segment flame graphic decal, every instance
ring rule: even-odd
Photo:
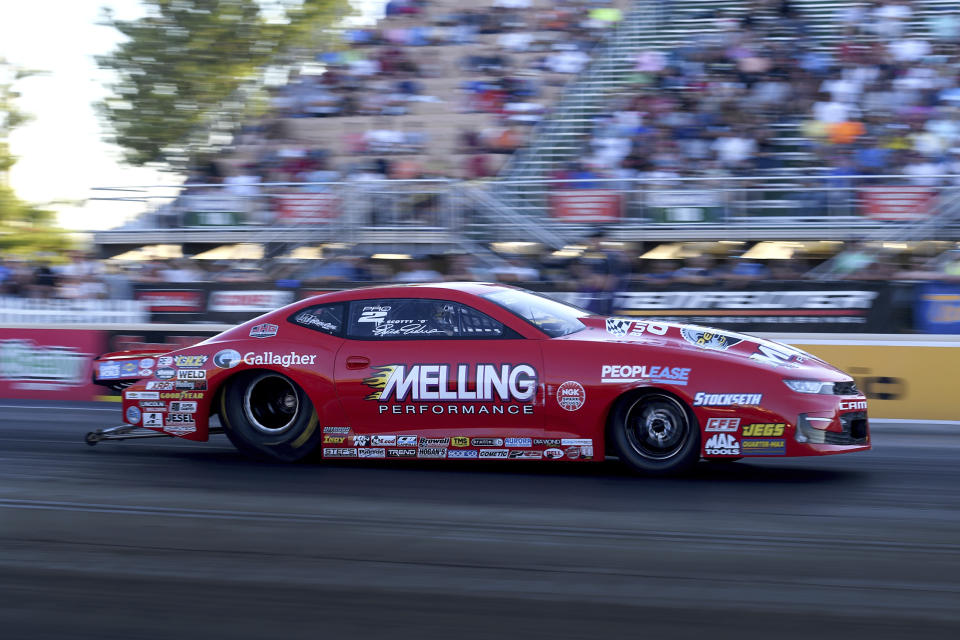
[[[390,375],[398,365],[393,364],[377,367],[373,367],[378,373],[363,380],[363,383],[375,390],[374,392],[365,397],[366,400],[379,400],[382,392]]]

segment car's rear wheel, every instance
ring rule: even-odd
[[[694,416],[687,406],[674,396],[659,390],[625,396],[619,401],[612,412],[609,425],[611,441],[621,460],[639,472],[652,475],[662,475],[680,473],[693,467],[700,458],[700,433]]]
[[[311,401],[300,387],[288,377],[273,371],[255,371],[244,373],[229,381],[221,396],[220,416],[224,432],[238,450],[253,457],[292,462],[303,459],[315,449],[320,439],[317,416]]]

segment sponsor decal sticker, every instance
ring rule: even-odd
[[[785,423],[757,423],[755,424],[745,425],[742,432],[742,436],[747,437],[778,437],[784,435],[785,427]]]
[[[549,448],[543,451],[544,458],[549,459],[561,459],[564,457],[564,453],[562,449],[556,448]]]
[[[714,393],[696,392],[694,399],[694,406],[732,406],[736,405],[753,406],[759,405],[762,399],[762,394],[746,393]]]
[[[564,449],[564,453],[567,458],[573,460],[577,459],[581,456],[581,451],[579,446],[569,446]]]
[[[447,456],[448,458],[455,459],[473,459],[478,458],[478,450],[465,450],[461,449],[459,450],[449,450]]]
[[[593,444],[592,439],[561,439],[561,445],[566,446],[592,446]]]
[[[164,414],[159,412],[147,412],[143,414],[143,426],[153,428],[162,428],[163,424],[163,418]]]
[[[186,413],[195,413],[197,409],[197,402],[193,401],[172,401],[169,405],[169,409],[171,412]]]
[[[786,451],[786,440],[782,438],[745,438],[742,442],[742,455],[746,456],[757,455],[785,455]]]
[[[446,458],[447,450],[446,448],[434,447],[421,447],[418,451],[418,458],[429,458],[433,459]]]
[[[534,400],[537,390],[537,372],[530,364],[479,364],[475,365],[421,364],[412,365],[392,364],[373,368],[377,373],[362,381],[373,390],[365,399],[382,403],[395,402],[422,402],[439,401],[445,404],[422,405],[418,408],[381,404],[379,414],[390,412],[396,414],[414,413],[455,414],[532,414],[534,407],[528,403]],[[461,402],[493,402],[512,403],[494,407],[452,404]]]
[[[504,438],[504,446],[511,447],[531,447],[533,444],[531,438],[519,438],[516,437],[512,438]]]
[[[162,380],[168,380],[172,379],[176,376],[177,372],[175,369],[168,367],[163,367],[157,369],[155,373],[155,377]]]
[[[131,424],[136,424],[140,422],[142,416],[140,408],[136,406],[128,406],[125,413],[125,417],[127,422]]]
[[[115,379],[120,377],[120,370],[119,363],[99,363],[99,379]]]
[[[627,334],[633,322],[631,319],[624,318],[608,317],[605,322],[606,326],[606,331],[610,334],[616,337],[625,337]]]
[[[540,439],[537,438],[533,439],[533,446],[559,446],[561,443],[561,439]]]
[[[173,357],[173,364],[178,367],[183,368],[196,368],[205,364],[208,358],[206,355],[177,355]]]
[[[148,369],[153,368],[154,364],[155,364],[155,360],[151,358],[145,358],[140,360],[139,366],[144,369]]]
[[[161,392],[158,396],[162,399],[181,399],[179,400],[188,399],[199,400],[203,398],[204,393],[185,391],[181,391],[179,392]]]
[[[450,438],[420,438],[419,443],[419,447],[448,447],[450,443]]]
[[[157,366],[164,367],[168,367],[173,365],[173,358],[170,356],[162,356],[157,359]]]
[[[481,458],[488,458],[507,459],[509,456],[509,451],[505,449],[480,449],[478,457]]]
[[[734,433],[739,430],[740,422],[740,418],[712,417],[707,420],[705,427],[705,432],[727,432]]]
[[[157,408],[161,409],[166,410],[167,406],[166,402],[160,401],[140,401],[138,405],[142,408]]]
[[[138,372],[141,377],[147,377],[153,374],[151,369],[142,369]]]
[[[322,448],[322,456],[330,458],[353,458],[357,457],[357,449],[351,448]]]
[[[720,351],[725,351],[729,348],[743,341],[744,338],[735,336],[721,331],[706,328],[692,327],[681,328],[681,335],[685,341],[698,347],[709,350]]]
[[[352,435],[351,440],[353,446],[360,447],[365,447],[369,446],[370,442],[370,435]]]
[[[322,444],[342,444],[346,441],[346,436],[335,436],[325,435],[323,438]]]
[[[398,449],[388,449],[386,453],[387,453],[387,457],[416,457],[417,453],[417,449],[407,448],[400,448]]]
[[[500,438],[472,438],[470,443],[474,446],[479,447],[500,447],[504,446],[504,441]]]
[[[323,433],[340,434],[347,434],[351,431],[349,427],[327,426],[323,428]]]
[[[182,369],[177,371],[177,380],[188,380],[193,381],[206,379],[206,370],[190,369]]]
[[[197,428],[192,424],[176,424],[172,425],[165,425],[163,429],[166,432],[179,436],[195,432]]]
[[[730,456],[737,456],[741,455],[740,443],[737,438],[725,433],[719,433],[711,436],[707,441],[705,445],[705,452],[707,455]]]
[[[509,459],[542,459],[543,455],[543,451],[523,450],[511,450],[509,454]]]
[[[249,352],[243,355],[243,363],[250,365],[278,365],[284,367],[288,367],[292,365],[311,365],[315,363],[316,355],[301,354],[294,352],[283,354],[268,351],[260,353]]]
[[[397,446],[409,446],[416,447],[418,442],[418,436],[414,435],[402,435],[397,437]]]
[[[375,435],[371,437],[371,446],[396,446],[396,435]]]
[[[174,389],[174,382],[146,381],[146,389],[151,390],[165,390],[169,391]]]
[[[278,331],[278,325],[268,323],[264,323],[252,327],[249,333],[249,336],[255,338],[267,338],[276,336]]]
[[[454,447],[459,447],[461,448],[470,446],[470,438],[461,436],[451,437],[451,445]]]
[[[165,426],[174,426],[186,424],[194,424],[195,420],[193,414],[175,413],[167,413],[165,420]]]
[[[121,376],[132,376],[138,374],[138,370],[137,363],[132,361],[120,363],[120,368]]]
[[[215,354],[213,361],[214,365],[220,368],[227,369],[234,367],[242,361],[242,357],[240,353],[233,349],[224,349]]]
[[[601,383],[623,383],[628,382],[651,381],[657,383],[685,386],[688,382],[691,369],[680,367],[637,365],[602,365],[601,378]]]
[[[143,391],[126,391],[124,395],[125,399],[138,400],[152,400],[159,399],[159,395],[157,392]]]
[[[206,381],[190,381],[178,380],[174,382],[174,389],[181,390],[206,390]]]
[[[357,454],[358,458],[385,458],[386,454],[386,449],[381,447],[376,448],[357,448]]]
[[[568,411],[576,411],[583,407],[585,400],[585,389],[579,382],[573,381],[566,381],[558,387],[556,396],[558,404],[564,409]]]
[[[788,368],[796,368],[804,361],[804,357],[802,353],[784,345],[762,344],[758,344],[758,351],[751,355],[749,359],[775,367],[782,366]]]
[[[852,400],[850,401],[840,401],[840,411],[853,410],[867,410],[867,400]]]

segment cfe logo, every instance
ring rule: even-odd
[[[735,433],[739,428],[740,424],[740,418],[728,418],[714,417],[708,419],[705,426],[705,432],[731,432]]]

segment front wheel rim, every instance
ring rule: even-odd
[[[299,398],[293,383],[285,377],[278,374],[267,374],[257,378],[247,385],[243,400],[243,410],[248,421],[257,431],[269,435],[278,435],[290,429],[294,423],[299,411]]]
[[[691,426],[684,407],[676,400],[668,396],[657,394],[653,396],[646,396],[635,401],[625,415],[623,427],[629,445],[638,455],[650,460],[661,461],[669,459],[679,454],[683,449],[689,438]]]

